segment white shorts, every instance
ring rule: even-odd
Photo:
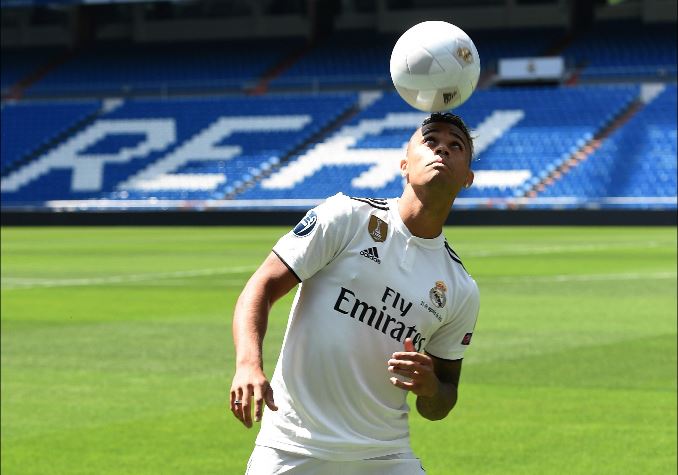
[[[426,475],[419,459],[412,453],[397,454],[365,460],[353,461],[328,461],[257,445],[256,444],[247,466],[246,475],[277,475],[281,474],[292,475]]]

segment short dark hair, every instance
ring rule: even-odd
[[[470,147],[470,156],[469,163],[474,159],[474,148],[473,139],[467,126],[461,117],[448,112],[444,113],[437,113],[433,113],[422,122],[422,128],[432,123],[442,122],[454,125],[460,129],[463,132],[467,139]]]

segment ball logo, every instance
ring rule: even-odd
[[[458,57],[468,64],[471,64],[473,61],[473,55],[469,48],[465,47],[459,47],[456,52]]]
[[[294,227],[293,232],[296,236],[303,237],[308,235],[312,232],[316,225],[317,221],[317,216],[314,211],[311,211]]]
[[[450,103],[454,99],[458,96],[458,91],[456,90],[455,90],[447,92],[443,92],[443,101],[446,105]]]

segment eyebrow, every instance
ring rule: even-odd
[[[422,130],[422,137],[425,137],[427,134],[435,132],[440,132],[440,129],[435,127],[431,127],[426,130]],[[463,140],[462,136],[451,130],[450,133],[452,135],[462,142],[465,148],[467,145],[465,140]]]

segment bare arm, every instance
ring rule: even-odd
[[[231,411],[248,428],[252,426],[251,408],[252,398],[254,399],[256,421],[261,420],[264,401],[270,409],[277,410],[269,382],[263,370],[262,346],[268,323],[268,316],[273,303],[289,292],[299,281],[275,253],[271,253],[251,277],[240,295],[236,304],[233,320],[233,335],[236,352],[236,371],[232,384],[230,394]],[[241,404],[234,404],[237,399]]]
[[[424,417],[430,420],[440,420],[447,416],[457,402],[458,386],[462,364],[462,360],[443,360],[427,353],[425,354],[432,359],[434,371],[439,383],[438,390],[436,394],[430,397],[424,396],[417,396],[416,406],[419,413]]]
[[[461,369],[462,360],[444,360],[429,354],[420,353],[416,352],[410,339],[405,339],[405,351],[394,353],[388,363],[390,372],[407,377],[411,381],[402,381],[394,377],[391,378],[391,383],[399,388],[411,391],[418,396],[416,404],[418,412],[424,417],[430,420],[440,420],[447,416],[457,402],[457,391]]]

